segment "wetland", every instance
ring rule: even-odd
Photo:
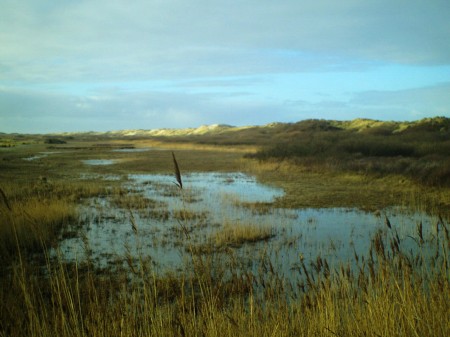
[[[443,125],[418,128],[423,140],[416,144],[417,135],[395,132],[387,138],[386,124],[378,132],[373,130],[359,143],[360,134],[350,130],[339,131],[322,121],[308,122],[280,129],[249,129],[229,136],[219,135],[163,137],[133,137],[93,135],[58,136],[62,141],[48,143],[45,136],[30,135],[8,140],[13,146],[0,149],[1,201],[0,205],[1,279],[0,336],[43,335],[208,335],[356,335],[392,335],[394,331],[401,331],[396,335],[446,335],[450,329],[446,320],[449,312],[449,234],[448,133]],[[269,133],[273,143],[266,143],[265,138]],[[305,139],[309,139],[307,152],[304,146]]]

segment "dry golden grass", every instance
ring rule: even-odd
[[[200,144],[189,140],[188,138],[183,141],[170,141],[170,137],[169,139],[162,140],[164,139],[159,140],[151,139],[153,140],[144,139],[133,141],[137,148],[151,148],[167,150],[168,151],[177,150],[177,152],[180,150],[208,151],[212,151],[223,154],[223,153],[230,152],[243,154],[256,152],[259,148],[259,146],[251,145],[234,145],[232,146],[228,145]]]
[[[17,249],[15,236],[25,249],[32,251],[41,248],[42,245],[53,245],[61,228],[75,219],[77,214],[76,207],[73,203],[66,200],[53,199],[43,200],[37,197],[33,197],[21,202],[13,202],[10,209],[4,209],[0,211],[0,238],[3,256],[12,256]]]
[[[123,191],[118,187],[111,186],[107,188],[103,184],[80,181],[50,181],[38,178],[32,182],[16,181],[12,180],[4,182],[2,189],[2,200],[0,204],[0,250],[2,263],[17,256],[17,241],[21,249],[31,254],[37,253],[56,245],[58,238],[66,226],[78,223],[78,205],[83,198],[108,194],[119,194]]]
[[[216,232],[211,236],[210,240],[214,245],[219,247],[228,246],[236,247],[240,246],[245,243],[252,243],[256,242],[271,239],[274,235],[274,229],[268,226],[264,226],[252,224],[243,224],[237,223],[233,224],[227,223],[221,229]]]
[[[153,209],[158,206],[162,206],[162,202],[150,199],[140,194],[136,193],[133,194],[131,193],[120,192],[119,194],[116,194],[111,197],[111,204],[114,206],[125,209],[142,210],[146,210]]]
[[[157,275],[143,262],[136,267],[134,283],[127,281],[128,272],[124,270],[96,275],[94,270],[81,265],[65,265],[62,261],[46,264],[46,278],[36,278],[32,267],[24,265],[16,266],[11,274],[2,280],[0,295],[0,336],[112,336],[118,334],[124,336],[325,336],[448,336],[450,332],[448,317],[450,310],[450,287],[448,257],[448,241],[442,231],[439,238],[442,245],[436,245],[438,254],[430,258],[419,254],[411,256],[401,251],[388,254],[380,248],[374,248],[364,262],[359,261],[352,270],[346,265],[336,269],[328,269],[326,261],[319,258],[309,266],[305,262],[296,285],[276,272],[269,261],[253,257],[253,263],[271,267],[267,273],[255,273],[245,270],[230,256],[224,260],[212,255],[185,267],[192,273]],[[387,247],[386,241],[380,246]]]
[[[372,211],[395,205],[408,207],[421,211],[450,216],[450,188],[431,188],[419,185],[401,176],[392,175],[377,177],[353,173],[337,173],[320,166],[313,168],[292,163],[288,161],[276,162],[261,162],[254,160],[249,160],[242,163],[246,170],[256,175],[262,182],[283,188],[286,195],[276,201],[276,205],[280,207],[298,208],[319,207],[355,207]]]

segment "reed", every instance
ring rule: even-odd
[[[2,258],[11,258],[17,254],[15,236],[17,236],[22,248],[26,251],[33,252],[40,251],[43,245],[50,247],[55,245],[58,235],[65,225],[71,222],[75,219],[77,214],[75,205],[67,200],[51,199],[43,201],[39,198],[33,197],[17,202],[13,202],[7,212],[3,214],[0,220],[0,240],[1,244]]]
[[[175,177],[177,182],[176,184],[181,190],[183,187],[182,181],[181,177],[181,174],[174,152],[172,152],[173,164],[174,162]]]
[[[304,260],[296,282],[285,279],[267,257],[252,257],[262,272],[250,271],[230,254],[221,256],[212,254],[197,265],[194,273],[168,273],[159,276],[146,267],[143,259],[131,262],[135,270],[134,281],[130,281],[126,268],[99,274],[93,269],[85,269],[82,263],[69,265],[60,260],[47,260],[45,278],[37,278],[33,266],[26,264],[14,268],[10,277],[2,278],[0,336],[41,336],[46,335],[73,336],[100,335],[149,336],[235,336],[239,335],[256,336],[323,335],[362,336],[394,335],[399,336],[447,336],[450,331],[448,323],[450,288],[447,243],[443,230],[439,235],[439,245],[434,238],[424,236],[425,244],[435,246],[439,253],[431,257],[402,250],[402,238],[399,252],[387,251],[389,235],[395,236],[395,227],[377,239],[383,241],[366,256],[359,256],[353,267],[345,264],[335,269],[325,267],[329,264],[324,257],[318,257],[310,261]],[[421,259],[428,267],[422,268]]]

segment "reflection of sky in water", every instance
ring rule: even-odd
[[[59,152],[39,152],[39,153],[33,156],[25,158],[23,158],[23,160],[30,161],[38,160],[44,158],[48,157],[49,155],[54,154],[61,153]]]
[[[134,235],[131,226],[130,214],[128,210],[114,208],[107,199],[96,199],[83,210],[88,224],[84,229],[95,260],[101,265],[105,266],[115,258],[123,258],[128,251],[135,256],[139,249],[144,255],[151,256],[160,266],[172,268],[180,266],[185,252],[186,240],[180,232],[180,224],[172,215],[177,211],[184,210],[206,214],[206,219],[196,219],[189,222],[195,228],[191,234],[191,243],[195,244],[204,243],[208,236],[221,228],[223,224],[258,225],[273,227],[276,235],[271,241],[245,245],[235,252],[239,254],[255,257],[264,252],[269,255],[284,274],[291,274],[292,267],[298,264],[300,254],[308,261],[314,260],[319,255],[328,259],[330,263],[350,260],[355,252],[359,255],[367,254],[374,233],[381,229],[388,240],[393,235],[384,224],[384,214],[387,214],[402,240],[402,249],[416,249],[416,244],[408,235],[415,235],[417,222],[422,221],[425,235],[431,235],[436,220],[422,214],[405,214],[396,209],[387,209],[381,216],[352,209],[270,209],[264,212],[241,204],[258,202],[269,203],[278,197],[283,196],[283,190],[258,183],[255,178],[241,173],[191,173],[183,176],[183,191],[178,190],[173,175],[129,175],[129,180],[125,186],[131,191],[139,191],[147,198],[164,203],[158,210],[170,212],[169,220],[165,221],[146,216],[144,212],[153,210],[151,205],[142,211],[133,210],[132,212],[139,229],[139,238]],[[66,258],[82,257],[84,249],[82,238],[72,238],[62,242],[60,248]]]
[[[115,149],[111,151],[114,152],[120,152],[129,153],[144,152],[148,151],[152,148],[146,147],[144,148],[131,148]],[[154,150],[154,148],[151,149]]]
[[[89,160],[82,160],[83,163],[87,165],[96,166],[111,165],[115,163],[116,161],[117,160],[105,159],[93,159]]]
[[[207,200],[214,199],[225,196],[234,197],[236,201],[249,202],[272,202],[276,197],[280,197],[284,194],[283,190],[263,185],[257,182],[255,178],[241,173],[192,173],[183,176],[183,189],[200,193]],[[157,184],[170,184],[175,182],[175,178],[170,175],[131,175],[128,177],[138,183]],[[151,189],[146,192],[149,194],[156,192]]]

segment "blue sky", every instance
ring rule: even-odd
[[[318,0],[314,1],[294,0],[203,1],[199,0],[102,0],[26,1],[0,0],[0,132],[40,133],[74,131],[197,127],[203,124],[257,125],[273,122],[293,122],[309,118],[339,119],[368,118],[386,120],[413,120],[435,116],[450,116],[450,2],[446,0],[423,1],[419,0]]]

